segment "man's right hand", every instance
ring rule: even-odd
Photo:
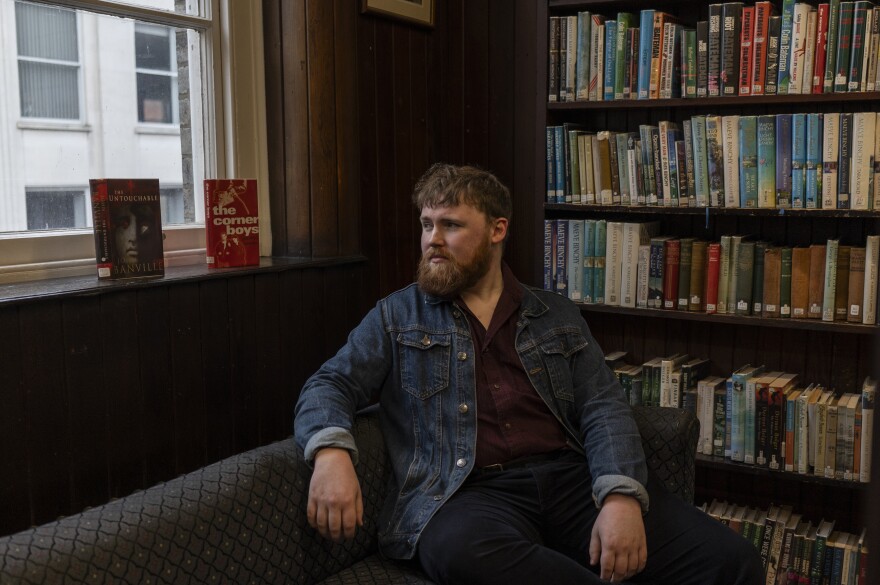
[[[349,453],[346,449],[336,448],[323,448],[317,452],[310,484],[307,511],[308,523],[324,537],[338,542],[353,538],[357,527],[363,525],[363,502],[358,479]]]

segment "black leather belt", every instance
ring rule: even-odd
[[[552,452],[521,457],[509,461],[504,463],[498,463],[474,469],[472,475],[498,472],[515,469],[526,468],[541,464],[549,461],[553,461],[557,459],[561,456],[572,451],[565,449],[561,449]]]

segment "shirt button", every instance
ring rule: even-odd
[[[511,424],[509,423],[505,423],[504,426],[505,430],[510,430],[511,428]]]
[[[462,458],[463,459],[458,459],[456,462],[457,467],[462,468],[466,466],[467,465],[467,461],[466,460]]]
[[[457,310],[453,312],[453,316],[456,318],[459,318],[461,315],[461,313]]]
[[[434,495],[436,496],[433,496],[434,501],[441,501],[443,498],[443,496],[438,495]]]
[[[495,384],[494,383],[493,388],[497,390],[500,389],[500,385],[499,384]]]
[[[468,405],[464,403],[461,403],[458,409],[460,411],[459,412],[463,414],[468,412]]]
[[[457,356],[458,358],[458,360],[463,361],[467,359],[467,357],[468,357],[466,352],[459,352]]]

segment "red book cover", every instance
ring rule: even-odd
[[[257,189],[257,181],[253,179],[204,179],[206,230],[206,251],[208,268],[218,268],[259,265],[260,250],[259,245],[259,223]]]
[[[163,241],[159,183],[158,179],[91,179],[90,186],[97,261],[98,279],[117,279],[164,276]]]
[[[752,47],[755,34],[755,18],[756,8],[753,6],[745,6],[742,11],[742,23],[740,47],[740,63],[739,96],[751,95],[752,65],[753,52]]]
[[[720,272],[720,264],[721,246],[720,242],[711,242],[707,248],[707,259],[705,293],[705,312],[709,314],[713,314],[717,312],[718,293],[718,284]]]
[[[665,267],[664,271],[663,304],[662,308],[667,309],[673,309],[677,308],[680,263],[681,247],[681,243],[679,239],[669,239],[664,244],[664,263]]]
[[[818,5],[817,18],[816,45],[814,54],[813,77],[811,81],[811,93],[816,94],[822,94],[824,90],[823,86],[825,69],[827,54],[827,49],[829,18],[829,3],[823,3]]]
[[[768,39],[770,19],[774,12],[774,7],[768,0],[755,3],[754,32],[752,43],[751,73],[752,85],[750,95],[764,95],[766,73]]]

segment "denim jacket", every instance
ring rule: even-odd
[[[379,542],[384,555],[405,560],[414,556],[419,535],[438,508],[461,486],[473,467],[477,430],[474,347],[466,315],[455,303],[426,295],[414,284],[381,300],[351,333],[345,346],[306,382],[296,407],[295,438],[310,463],[322,447],[344,447],[357,459],[357,449],[350,432],[355,411],[367,405],[379,389],[380,417],[392,469],[388,494],[379,519]],[[575,304],[555,293],[525,287],[517,321],[516,348],[532,384],[565,429],[571,447],[585,454],[592,478],[593,497],[599,506],[610,492],[634,495],[647,512],[647,474],[640,436],[622,390]]]

